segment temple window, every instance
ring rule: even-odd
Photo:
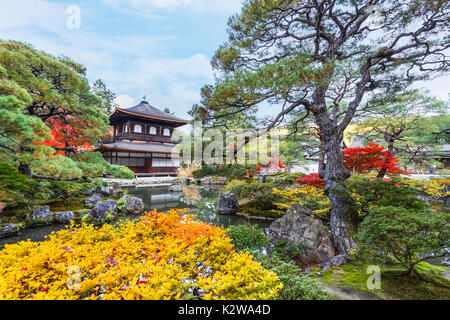
[[[142,126],[140,125],[135,125],[134,128],[134,132],[137,133],[142,133]]]
[[[170,136],[170,130],[166,128],[165,130],[164,128],[163,135],[166,136]]]
[[[156,127],[150,127],[150,129],[149,133],[154,135],[158,134],[155,132],[157,132]]]

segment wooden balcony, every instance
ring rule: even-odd
[[[159,136],[155,135],[146,134],[126,133],[121,133],[108,139],[108,141],[104,141],[104,143],[111,143],[124,140],[139,141],[144,141],[148,143],[152,142],[165,143],[169,143],[178,144],[182,142],[178,140],[173,140],[172,137]]]

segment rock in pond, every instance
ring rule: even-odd
[[[315,217],[313,212],[308,208],[296,202],[288,209],[286,214],[281,218],[273,222],[268,229],[268,237],[270,241],[284,241],[297,244],[300,243],[304,245],[306,249],[305,256],[299,257],[303,262],[314,263],[322,263],[333,260],[334,254],[334,248],[332,244],[332,238],[329,228],[323,224],[321,220]]]
[[[116,215],[118,210],[116,201],[109,199],[103,202],[100,202],[102,201],[96,203],[96,204],[89,215],[89,221],[91,221],[95,223],[104,223],[115,218]]]
[[[65,224],[69,224],[73,219],[74,221],[75,216],[73,212],[58,212],[54,213],[54,221],[58,223]]]
[[[220,214],[225,215],[234,214],[239,211],[239,206],[238,201],[235,196],[232,192],[226,192],[220,194],[217,206],[217,212]]]
[[[173,185],[171,186],[167,189],[171,192],[182,192],[182,186],[180,185]]]
[[[137,197],[131,197],[133,198],[129,198],[126,203],[126,211],[129,213],[138,214],[142,213],[144,209],[144,205],[143,200]]]
[[[97,204],[100,200],[101,202],[101,196],[97,194],[95,194],[90,197],[84,200],[85,204],[89,206],[93,206]]]
[[[19,231],[19,227],[15,224],[10,223],[0,226],[0,238],[4,237],[8,237],[12,236],[17,235]]]
[[[26,217],[32,222],[50,222],[52,219],[52,214],[50,211],[49,206],[37,206],[33,207],[33,212]]]

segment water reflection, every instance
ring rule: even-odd
[[[188,212],[196,215],[198,220],[220,226],[226,227],[230,225],[251,223],[260,225],[262,227],[266,227],[271,223],[264,221],[251,222],[244,218],[236,216],[223,216],[216,213],[216,206],[219,196],[219,191],[217,188],[201,186],[182,186],[182,192],[171,192],[168,187],[130,187],[127,189],[129,194],[139,197],[144,200],[144,206],[146,211],[150,211],[154,209],[163,212],[173,208],[187,208],[192,209]]]

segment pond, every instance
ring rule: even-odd
[[[182,192],[170,192],[168,187],[131,187],[127,188],[129,194],[143,199],[145,207],[145,211],[149,211],[156,209],[161,212],[164,212],[174,208],[190,208],[189,213],[197,216],[196,220],[202,221],[227,228],[229,225],[244,224],[257,224],[264,228],[269,226],[271,222],[263,221],[250,221],[246,218],[232,215],[219,215],[216,211],[216,206],[219,196],[219,192],[218,188],[198,186],[182,186]]]
[[[264,228],[269,226],[271,222],[263,221],[250,221],[244,217],[219,215],[216,211],[216,204],[219,197],[219,192],[217,188],[204,187],[198,186],[183,186],[182,192],[170,192],[168,186],[160,187],[145,186],[147,187],[126,187],[129,194],[140,198],[144,201],[145,211],[151,211],[156,208],[159,212],[165,212],[171,209],[180,208],[189,208],[189,214],[196,215],[197,220],[213,224],[219,226],[228,227],[229,225],[244,224],[257,224]],[[16,236],[5,238],[0,238],[0,251],[6,244],[10,244],[30,239],[32,241],[40,241],[45,240],[45,236],[49,235],[51,232],[60,230],[66,227],[63,225],[51,225],[40,227],[23,229],[20,234]],[[128,215],[127,219],[136,219],[143,215]]]

